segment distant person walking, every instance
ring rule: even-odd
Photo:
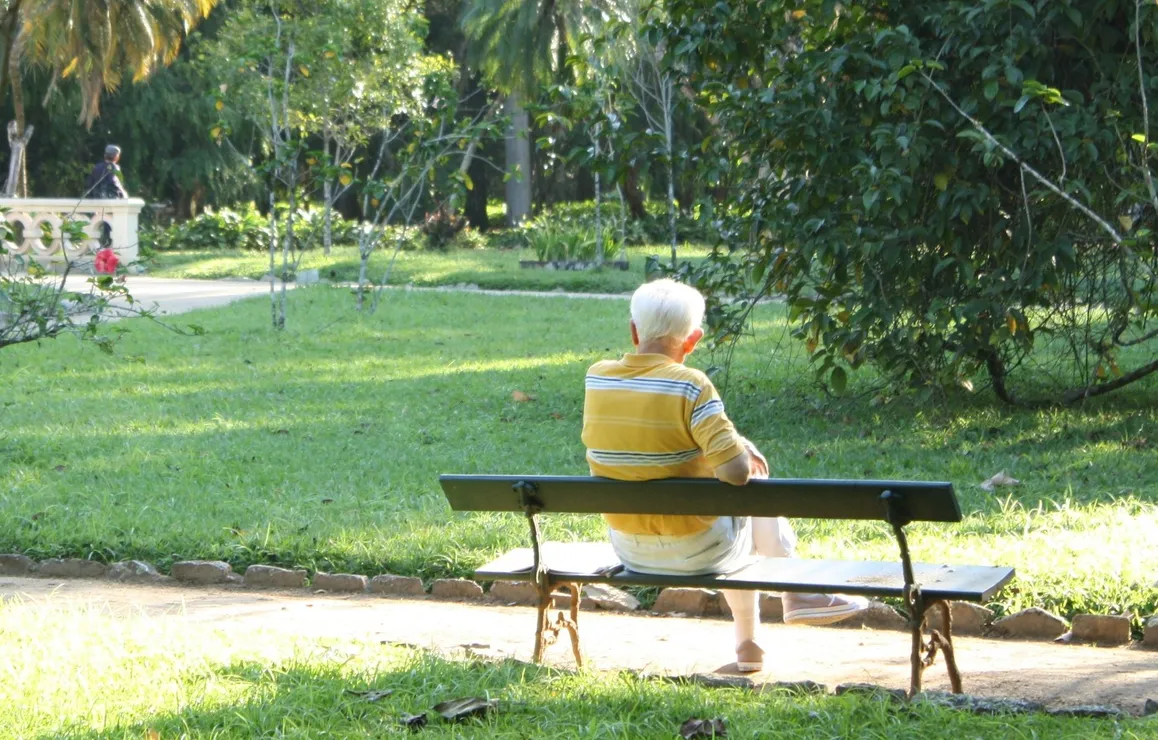
[[[104,160],[95,166],[85,182],[85,198],[106,199],[123,199],[129,197],[119,177],[120,171],[118,164],[122,150],[114,145],[108,145],[105,150]]]
[[[128,199],[128,194],[119,177],[120,169],[118,165],[121,152],[120,148],[111,144],[105,147],[104,160],[95,165],[85,182],[85,192],[82,198],[97,199]],[[102,251],[110,249],[112,245],[111,225],[106,221],[102,221],[100,228],[99,246]]]

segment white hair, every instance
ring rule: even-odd
[[[691,287],[666,278],[641,285],[632,296],[630,307],[632,320],[636,328],[640,341],[667,339],[684,340],[701,326],[705,310],[704,296]]]

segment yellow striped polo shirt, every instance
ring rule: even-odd
[[[726,415],[716,388],[704,373],[659,354],[626,354],[622,359],[597,362],[587,372],[582,438],[592,475],[622,480],[640,481],[674,477],[714,477],[714,469],[744,452],[743,441]],[[708,516],[604,514],[609,525],[617,531],[630,534],[690,535],[707,530],[717,518]]]

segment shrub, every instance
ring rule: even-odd
[[[235,210],[231,209],[203,213],[195,218],[161,229],[147,229],[142,232],[141,243],[148,248],[159,250],[190,249],[195,250],[212,249],[263,250],[268,248],[270,233],[269,222],[251,204]]]
[[[298,210],[295,220],[295,231],[298,237],[297,241],[299,248],[306,249],[321,246],[324,242],[325,219],[323,210]],[[331,215],[331,231],[333,244],[351,244],[356,242],[358,222],[344,219],[334,211]]]
[[[426,215],[422,228],[423,232],[426,236],[428,249],[445,249],[450,245],[456,234],[464,228],[466,224],[465,220],[452,212],[444,203],[434,211]]]
[[[1013,404],[1021,397],[1070,403],[1113,390],[1158,371],[1158,301],[1155,294],[1158,246],[1153,230],[1158,200],[1151,171],[1155,149],[1145,92],[1153,91],[1158,52],[1158,7],[1114,0],[1032,0],[990,4],[968,1],[835,4],[826,0],[737,0],[731,3],[673,0],[659,29],[684,90],[696,96],[717,129],[703,147],[704,177],[729,184],[733,197],[714,223],[727,242],[743,251],[756,287],[786,295],[796,331],[820,376],[836,391],[843,389],[849,369],[872,364],[901,387],[920,386],[925,394],[957,386],[972,388],[974,376],[987,376],[998,398]]]
[[[670,242],[670,229],[665,202],[652,200],[646,203],[646,217],[637,220],[629,218],[623,226],[625,243],[632,245],[666,243]],[[594,229],[595,219],[595,205],[593,200],[556,203],[542,212],[535,220],[551,218],[585,225]],[[711,240],[705,227],[692,213],[680,212],[677,216],[677,239],[681,242],[706,242]],[[605,233],[619,238],[621,214],[618,200],[605,200],[601,209],[601,217]]]
[[[270,220],[264,216],[250,203],[236,208],[205,212],[195,218],[163,228],[154,227],[142,229],[140,237],[141,247],[146,253],[153,250],[206,250],[219,249],[253,251],[264,251],[268,249],[271,232]],[[298,210],[294,224],[298,249],[308,249],[322,245],[324,229],[324,212],[320,210]],[[333,214],[331,227],[334,243],[350,243],[355,242],[358,224]],[[279,206],[283,219],[285,206]]]
[[[521,230],[526,246],[534,252],[539,261],[595,261],[597,248],[594,228],[586,225],[577,219],[552,214],[540,216],[526,223]],[[614,259],[622,247],[615,238],[612,230],[608,228],[603,233],[605,259]]]
[[[477,229],[465,228],[456,235],[450,245],[456,249],[479,249],[486,248],[488,244],[487,238],[480,232]]]

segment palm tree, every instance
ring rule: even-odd
[[[16,122],[9,132],[26,142],[21,68],[25,65],[38,65],[51,71],[54,80],[76,78],[83,96],[79,122],[89,127],[99,115],[101,97],[104,92],[115,90],[130,71],[134,82],[143,80],[160,67],[174,60],[187,33],[211,12],[219,0],[7,0],[0,16],[3,50],[0,67],[0,98],[5,93],[6,82],[12,85]],[[18,172],[18,182],[23,183],[23,152],[13,151],[15,167],[9,170]],[[5,194],[15,194],[18,185],[10,178]]]
[[[568,55],[576,40],[599,14],[604,3],[578,0],[466,0],[461,24],[470,43],[470,56],[475,67],[483,73],[489,83],[506,95],[505,110],[511,121],[506,143],[507,176],[506,195],[508,225],[516,225],[529,215],[531,208],[531,147],[528,116],[522,101],[535,97],[544,83],[565,74]]]

